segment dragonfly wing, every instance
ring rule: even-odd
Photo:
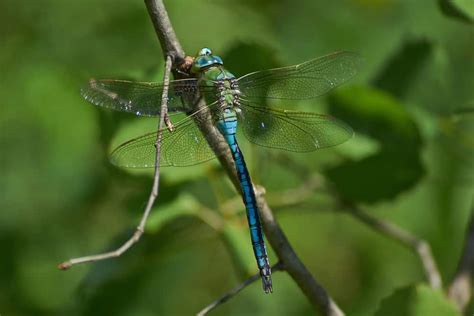
[[[353,130],[346,124],[330,116],[311,113],[266,108],[259,106],[254,106],[249,103],[243,103],[241,109],[241,123],[245,135],[249,141],[258,145],[266,147],[275,148],[296,152],[308,152],[323,148],[334,146],[342,143],[351,138],[353,134]]]
[[[338,52],[321,57],[305,62],[301,64],[287,67],[260,71],[248,74],[238,79],[239,85],[243,98],[252,99],[270,98],[277,99],[305,99],[314,98],[324,94],[352,78],[357,72],[362,60],[360,56],[356,54],[348,52]]]
[[[81,94],[86,100],[95,105],[119,111],[131,113],[142,116],[160,116],[160,107],[163,89],[163,85],[158,83],[138,82],[119,80],[101,80],[91,79],[88,84],[81,89]],[[186,112],[192,110],[192,100],[194,100],[197,91],[209,92],[210,87],[199,86],[197,79],[172,80],[169,85],[168,98],[168,108],[169,112]]]
[[[204,162],[213,159],[215,156],[197,125],[192,119],[188,119],[175,126],[175,129],[171,133],[167,128],[162,131],[161,153],[160,166],[189,166]],[[120,167],[135,168],[143,168],[154,167],[155,163],[156,147],[155,148],[157,132],[152,132],[126,142],[121,145],[113,151],[110,158],[112,163]]]

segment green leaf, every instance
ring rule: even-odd
[[[472,23],[474,22],[474,4],[472,0],[439,0],[438,3],[442,12],[447,16],[455,18],[465,22]]]
[[[363,134],[377,141],[379,145],[379,149],[376,153],[358,160],[350,161],[326,170],[326,175],[333,183],[338,191],[345,197],[358,202],[374,203],[381,200],[394,198],[402,192],[412,187],[420,180],[424,173],[423,167],[420,156],[422,142],[419,130],[413,118],[395,98],[384,92],[370,88],[362,87],[353,87],[339,90],[329,98],[331,114],[345,121],[355,129],[356,135]]]
[[[410,40],[405,42],[398,52],[390,58],[383,69],[375,76],[374,85],[382,90],[389,92],[393,95],[399,97],[403,97],[417,79],[417,75],[426,63],[432,50],[432,45],[430,41],[426,39],[421,39],[417,40]]]
[[[382,200],[394,198],[402,192],[414,186],[420,179],[424,173],[419,157],[414,153],[411,155],[406,155],[385,151],[379,153],[357,161],[349,161],[337,167],[327,170],[326,174],[335,185],[339,193],[353,201],[372,203]]]
[[[417,285],[415,286],[410,286],[396,291],[389,297],[382,301],[378,310],[374,315],[377,316],[397,316],[401,315],[406,316],[459,316],[461,315],[456,309],[454,305],[446,298],[442,292],[433,289],[425,285]]]
[[[249,236],[247,225],[242,225],[242,221],[230,221],[228,220],[224,222],[224,226],[222,230],[222,234],[223,240],[226,244],[226,248],[232,259],[231,261],[238,276],[242,281],[247,278],[255,272],[255,260],[251,248],[251,242]]]
[[[340,88],[329,97],[330,113],[334,116],[344,121],[354,128],[357,133],[361,133],[371,137],[378,141],[384,150],[389,150],[395,146],[397,150],[407,150],[412,151],[420,146],[421,140],[419,130],[410,114],[402,105],[398,100],[388,93],[373,88],[361,87],[356,87]]]
[[[448,116],[441,117],[439,123],[442,134],[450,140],[450,142],[461,150],[465,150],[462,156],[465,160],[468,160],[474,156],[474,105],[460,109]]]
[[[236,76],[239,76],[259,70],[275,68],[283,66],[277,58],[276,51],[270,47],[257,43],[252,43],[236,42],[222,56],[225,62],[226,68],[231,70]]]
[[[190,195],[186,194],[182,194],[179,198],[175,199],[173,202],[162,206],[156,207],[153,210],[147,222],[146,231],[150,233],[157,233],[161,229],[167,224],[181,217],[186,216],[195,216],[199,206],[198,202]]]

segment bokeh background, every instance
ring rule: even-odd
[[[260,69],[295,64],[339,49],[357,52],[366,59],[361,73],[349,83],[325,97],[308,102],[291,102],[280,106],[333,114],[353,127],[357,135],[341,146],[301,155],[253,147],[241,140],[254,181],[267,189],[267,199],[294,248],[308,268],[348,315],[398,315],[410,303],[419,315],[458,315],[440,292],[429,290],[418,258],[406,247],[376,232],[357,220],[339,203],[342,198],[357,205],[372,216],[392,222],[430,243],[445,285],[450,282],[457,268],[472,208],[474,185],[474,6],[471,0],[443,1],[381,0],[292,1],[254,0],[178,0],[165,2],[173,25],[188,55],[207,45],[224,58],[227,67],[237,75]],[[151,171],[121,170],[109,164],[106,156],[114,144],[152,130],[158,122],[96,108],[82,99],[78,91],[89,77],[160,81],[164,59],[143,1],[109,0],[57,1],[0,1],[0,172],[0,315],[186,315],[193,314],[255,271],[243,206],[217,161],[186,168],[163,169],[159,200],[142,241],[121,258],[72,268],[64,273],[55,266],[66,259],[112,249],[126,239],[137,224],[152,184]],[[215,311],[214,315],[309,315],[315,313],[301,291],[285,273],[275,273],[273,295],[264,295],[258,281]],[[328,185],[318,190],[312,184],[322,176]],[[274,253],[270,250],[271,262],[277,262]]]

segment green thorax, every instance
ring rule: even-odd
[[[235,76],[221,65],[216,65],[218,66],[211,66],[202,70],[200,74],[202,79],[217,81],[217,80],[234,79],[235,79]],[[230,84],[229,87],[230,89]]]

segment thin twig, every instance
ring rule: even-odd
[[[430,245],[424,240],[417,237],[411,233],[394,224],[374,217],[365,212],[359,207],[353,204],[349,206],[350,211],[349,213],[357,219],[366,224],[383,235],[387,236],[407,247],[414,250],[420,259],[428,282],[433,289],[442,289],[442,280],[434,258],[432,254]]]
[[[163,52],[166,56],[170,56],[175,67],[184,61],[184,52],[178,40],[170,22],[166,8],[161,0],[145,0],[145,4],[159,40]]]
[[[118,257],[128,250],[133,245],[139,240],[142,235],[143,235],[146,223],[153,205],[158,195],[159,190],[160,168],[161,145],[162,133],[164,126],[167,113],[168,91],[172,61],[171,57],[167,55],[166,60],[164,77],[163,81],[164,85],[161,103],[161,111],[157,134],[156,149],[155,167],[153,185],[148,201],[140,222],[134,233],[129,240],[128,240],[120,247],[116,250],[96,255],[87,256],[71,259],[58,265],[60,269],[65,270],[73,266],[73,265],[113,258]]]
[[[474,209],[473,209],[465,240],[465,244],[462,257],[455,275],[448,289],[448,296],[456,305],[461,312],[465,312],[470,300],[473,300],[472,286],[472,282],[474,270]]]
[[[202,316],[207,315],[211,311],[220,305],[226,302],[236,295],[245,288],[254,282],[260,279],[260,275],[261,274],[257,273],[245,280],[240,284],[232,289],[210,304],[204,308],[195,315]],[[271,267],[273,273],[275,272],[284,270],[284,265],[280,262]]]

